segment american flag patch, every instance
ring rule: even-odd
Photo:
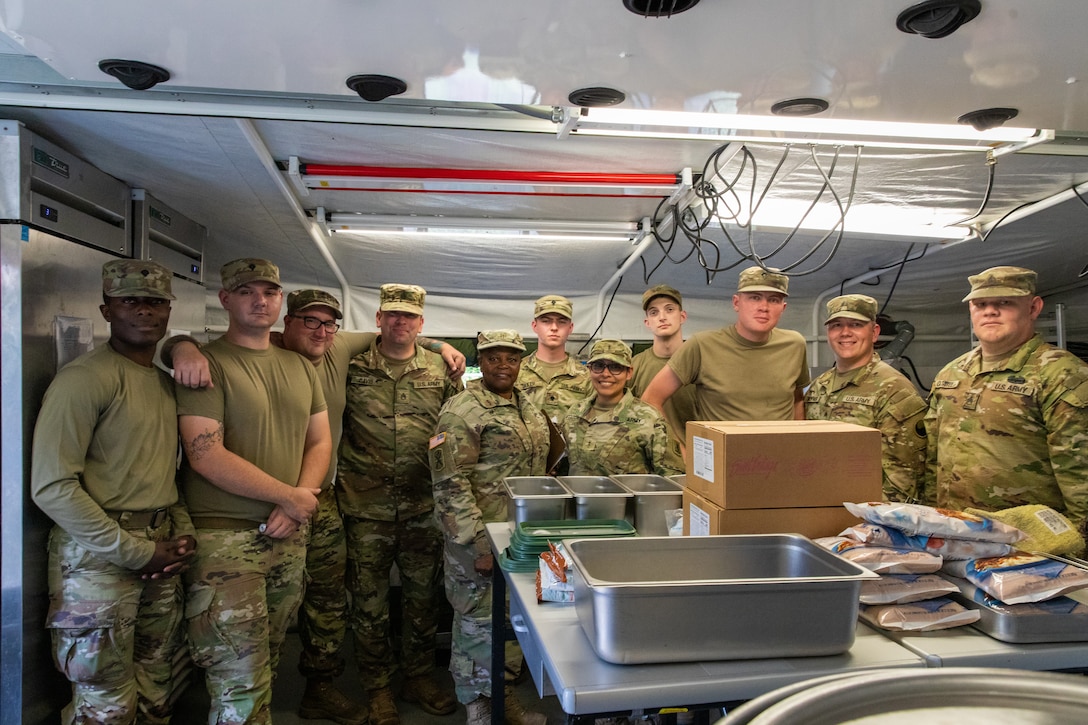
[[[436,435],[429,439],[429,449],[432,449],[440,445],[445,441],[447,433],[443,432]]]

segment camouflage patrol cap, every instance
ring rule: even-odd
[[[292,291],[287,297],[287,314],[293,316],[309,307],[322,306],[331,309],[335,318],[339,320],[343,317],[339,301],[332,295],[322,290],[316,289],[306,289]]]
[[[242,258],[226,263],[220,270],[223,289],[229,292],[234,290],[240,286],[255,281],[264,281],[280,286],[279,268],[270,261],[258,258]]]
[[[788,277],[772,268],[765,269],[758,266],[751,266],[740,273],[738,283],[737,292],[756,292],[760,291],[775,292],[788,296]]]
[[[999,266],[990,268],[968,278],[971,285],[971,291],[963,298],[962,302],[982,298],[1035,296],[1036,291],[1037,273],[1029,269],[1011,266]]]
[[[618,363],[628,368],[633,367],[631,349],[622,340],[614,339],[605,339],[595,342],[592,346],[586,363],[605,360]]]
[[[171,287],[172,274],[166,267],[151,261],[124,259],[106,262],[102,268],[103,294],[107,297],[146,297],[175,300]]]
[[[835,318],[847,318],[870,322],[875,321],[877,313],[877,301],[870,296],[858,294],[849,294],[836,297],[828,301],[826,305],[827,313],[825,324],[829,323]]]
[[[507,329],[500,329],[498,330],[489,330],[479,332],[477,338],[477,351],[481,351],[492,348],[503,347],[518,350],[524,352],[526,349],[522,338],[520,334],[513,330]]]
[[[644,312],[655,298],[664,296],[673,299],[682,309],[682,298],[680,293],[674,288],[668,285],[663,284],[659,284],[645,291],[642,296],[642,308]]]
[[[561,315],[569,319],[573,319],[573,305],[571,301],[565,297],[558,295],[546,295],[536,300],[534,308],[533,318],[535,319],[543,315],[551,313]]]
[[[385,284],[380,287],[380,311],[400,311],[418,315],[422,315],[426,292],[422,287],[414,285],[398,284]]]

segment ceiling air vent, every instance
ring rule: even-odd
[[[900,13],[896,22],[898,29],[906,33],[918,34],[926,38],[935,39],[946,37],[978,15],[981,9],[981,2],[977,0],[929,0],[910,7]]]
[[[635,14],[645,17],[668,17],[686,11],[698,4],[699,0],[623,0],[624,7]]]
[[[582,107],[598,107],[615,105],[623,102],[626,98],[624,93],[615,89],[604,87],[589,87],[572,91],[567,98],[572,105]]]
[[[829,106],[828,102],[822,99],[816,98],[796,98],[778,102],[772,105],[771,109],[772,114],[783,116],[805,116],[814,115],[826,111]]]
[[[983,131],[998,127],[1017,116],[1019,109],[1011,108],[988,108],[970,112],[961,116],[956,120],[961,124],[970,125],[978,131]]]
[[[391,96],[404,93],[407,89],[407,85],[403,80],[390,76],[374,74],[364,74],[350,77],[346,81],[346,86],[365,100],[373,102],[380,101]]]
[[[115,59],[106,59],[99,62],[98,66],[101,71],[118,79],[126,86],[135,90],[147,90],[159,83],[169,80],[171,74],[163,68],[142,61]]]

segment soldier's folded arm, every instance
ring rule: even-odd
[[[196,339],[186,335],[176,335],[164,342],[160,354],[160,360],[164,366],[172,370],[174,379],[177,383],[190,388],[202,388],[213,387],[210,369],[207,359],[200,350],[200,344]]]
[[[230,493],[276,504],[281,507],[290,517],[298,521],[306,521],[317,506],[316,491],[312,488],[300,488],[274,478],[255,465],[227,449],[224,444],[224,425],[215,419],[192,415],[181,415],[178,421],[184,452],[194,470],[214,485]],[[329,453],[326,448],[326,465]]]

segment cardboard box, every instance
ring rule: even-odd
[[[881,437],[879,431],[859,425],[829,421],[693,422],[687,424],[687,473],[684,486],[723,509],[742,509],[840,507],[844,501],[881,501]]]
[[[728,510],[720,507],[685,489],[683,496],[683,510],[684,514],[683,535],[755,534],[772,533],[796,533],[812,538],[837,535],[848,527],[861,523],[859,519],[848,512],[843,506],[831,507],[744,509]]]

